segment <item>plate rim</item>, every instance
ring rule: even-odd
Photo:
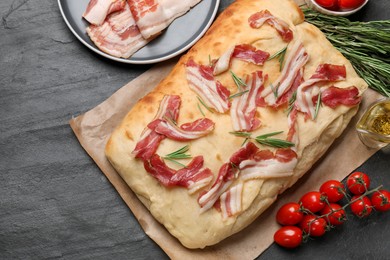
[[[93,46],[87,42],[77,33],[68,20],[67,16],[66,16],[61,2],[65,0],[57,0],[61,15],[67,26],[76,38],[85,46],[94,52],[102,56],[111,60],[129,64],[151,64],[161,62],[173,58],[186,51],[194,45],[207,31],[213,23],[218,11],[220,3],[220,0],[215,0],[215,4],[214,9],[211,16],[206,25],[202,30],[195,38],[182,48],[174,52],[159,58],[150,59],[144,60],[135,60],[127,59],[115,57],[104,52],[98,49],[97,47]],[[206,1],[208,0],[203,0]]]

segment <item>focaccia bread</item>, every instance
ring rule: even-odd
[[[356,112],[366,84],[356,73],[349,62],[331,45],[317,28],[305,22],[302,12],[292,0],[237,0],[220,15],[206,34],[178,63],[167,77],[150,93],[143,98],[134,106],[111,136],[106,147],[106,156],[117,171],[155,218],[187,248],[202,248],[212,245],[241,230],[252,222],[274,202],[279,194],[292,185],[323,155],[335,139],[340,135]],[[174,159],[171,153],[184,147],[188,148],[176,153],[190,155],[187,159]]]

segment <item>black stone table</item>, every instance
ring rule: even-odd
[[[148,69],[152,65],[126,65],[110,61],[95,54],[81,44],[71,33],[62,20],[56,0],[1,0],[0,5],[1,22],[0,27],[0,259],[167,259],[165,253],[144,233],[128,208],[95,164],[80,146],[68,124],[69,119],[93,108],[125,84]],[[332,259],[390,259],[389,241],[390,231],[390,214],[375,214],[368,219],[360,220],[352,217],[344,226],[326,234],[323,238],[313,240],[307,245],[292,251],[273,245],[261,255],[258,259]],[[390,189],[390,154],[380,150],[360,168],[372,177],[374,185],[384,184]],[[389,0],[371,0],[368,6],[353,18],[362,20],[389,19]],[[220,11],[233,1],[222,0]]]

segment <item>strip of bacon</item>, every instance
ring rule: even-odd
[[[156,152],[158,147],[160,143],[165,137],[165,136],[157,133],[153,130],[148,127],[146,127],[141,135],[140,139],[137,143],[135,148],[132,153],[135,155],[135,158],[140,158],[144,160],[148,160]],[[168,118],[171,120],[176,121],[178,117],[178,114],[181,101],[180,96],[172,95],[167,95],[163,97],[158,110],[153,121],[159,119]]]
[[[126,0],[90,0],[86,9],[84,13],[83,12],[83,17],[90,23],[94,25],[102,25],[104,21],[108,15],[114,12],[119,11],[124,9],[126,4]]]
[[[223,219],[226,220],[226,219],[235,215],[240,212],[241,212],[242,208],[242,197],[243,183],[239,183],[231,188],[225,192],[220,196],[220,206],[222,214]]]
[[[293,107],[288,116],[288,125],[289,129],[286,140],[295,144],[294,147],[290,148],[295,151],[296,151],[299,145],[298,127],[297,120],[298,111]]]
[[[131,11],[142,34],[145,39],[149,39],[161,33],[173,20],[187,12],[190,8],[200,2],[200,0],[183,0],[179,1],[171,0],[128,0],[131,8]]]
[[[147,126],[152,129],[156,132],[167,137],[167,138],[178,141],[187,141],[197,139],[204,136],[210,134],[214,129],[214,122],[206,118],[202,118],[190,123],[187,123],[179,127],[171,120],[162,120],[158,119]]]
[[[291,176],[295,167],[297,163],[297,155],[292,149],[288,148],[286,149],[278,149],[273,157],[274,158],[269,158],[269,152],[264,156],[257,154],[251,159],[242,161],[239,166],[240,170],[240,177],[242,180],[257,179],[278,178]]]
[[[258,65],[263,65],[265,61],[269,58],[270,54],[267,52],[257,49],[253,45],[247,44],[240,44],[242,45],[237,45],[228,49],[217,61],[214,66],[213,75],[217,75],[227,71],[230,66],[232,58],[236,58],[248,62]]]
[[[162,184],[167,187],[170,187],[175,186],[175,183],[171,181],[172,177],[175,175],[176,171],[173,169],[167,166],[163,160],[157,154],[153,154],[149,160],[145,160],[144,162],[144,166],[145,170],[149,173],[155,178]]]
[[[260,126],[261,122],[256,116],[256,102],[257,98],[260,94],[264,88],[263,84],[264,80],[263,81],[262,71],[257,71],[246,77],[246,86],[242,86],[242,91],[249,91],[242,95],[233,99],[231,107],[230,112],[231,117],[234,131],[252,131],[256,129]]]
[[[332,108],[334,108],[337,106],[341,105],[350,106],[354,106],[360,103],[362,98],[363,97],[359,96],[359,91],[356,87],[352,86],[347,88],[338,88],[334,86],[330,86],[332,87],[327,88],[323,91],[322,92],[321,98],[322,104],[323,104]],[[313,99],[317,100],[317,97],[313,97]]]
[[[178,170],[174,176],[172,176],[171,180],[176,186],[180,186],[188,188],[189,193],[191,194],[202,188],[206,186],[211,182],[213,178],[213,174],[209,168],[204,168],[203,165],[204,163],[203,156],[197,156],[184,168]]]
[[[87,33],[91,39],[99,49],[113,56],[121,58],[128,58],[137,51],[148,43],[148,41],[144,39],[140,33],[131,13],[128,5],[126,4],[123,10],[109,15],[104,23],[99,26],[91,25],[86,29]]]
[[[198,199],[198,202],[201,208],[201,212],[204,212],[213,207],[219,198],[230,186],[239,173],[238,165],[243,161],[246,160],[255,153],[259,149],[252,142],[248,142],[246,146],[240,149],[232,155],[228,162],[223,164],[220,169],[217,177],[214,183],[211,188],[207,192],[201,193]]]
[[[314,74],[309,79],[305,81],[298,87],[295,105],[296,109],[305,114],[308,118],[314,119],[315,111],[315,100],[313,103],[313,97],[317,96],[320,90],[319,86],[317,86],[317,83],[322,82],[335,81],[344,80],[346,77],[346,69],[344,65],[320,64],[317,68]]]
[[[274,16],[267,10],[263,10],[261,11],[256,13],[250,16],[248,20],[249,23],[252,28],[260,28],[266,21],[270,26],[274,27],[285,42],[290,42],[293,38],[293,32],[289,29],[289,25],[284,21]]]
[[[267,88],[263,91],[262,96],[264,99],[264,103],[270,106],[276,106],[278,101],[283,98],[283,95],[285,95],[293,85],[299,74],[302,73],[302,69],[309,59],[309,57],[302,43],[298,41],[295,41],[292,46],[287,52],[285,58],[285,63],[281,72],[279,76],[271,86]]]
[[[186,63],[186,72],[187,80],[191,89],[200,96],[205,104],[210,107],[215,109],[218,113],[224,113],[229,110],[230,104],[229,97],[231,92],[213,77],[213,68],[209,66],[200,65],[191,59]]]
[[[145,170],[149,173],[155,178],[163,185],[167,187],[176,187],[178,186],[187,188],[190,194],[194,193],[201,188],[207,185],[212,181],[213,175],[209,168],[204,168],[203,165],[204,161],[202,156],[198,156],[194,158],[187,166],[177,171],[167,166],[160,156],[155,154],[148,160],[144,161]]]

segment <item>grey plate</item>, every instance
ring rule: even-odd
[[[74,35],[86,46],[93,51],[107,58],[121,62],[135,64],[147,64],[159,62],[169,59],[182,53],[188,49],[200,39],[205,33],[212,23],[216,15],[220,0],[204,0],[194,7],[189,12],[173,21],[167,29],[159,36],[137,52],[131,57],[127,59],[119,58],[112,56],[101,51],[91,41],[86,33],[86,28],[88,24],[82,17],[82,15],[89,1],[90,0],[58,0],[58,4],[62,15],[67,25]]]

